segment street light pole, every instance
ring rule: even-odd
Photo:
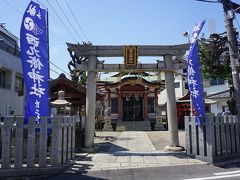
[[[228,0],[222,0],[223,7],[224,11],[224,15],[226,26],[224,27],[226,27],[228,42],[230,58],[231,69],[232,71],[233,91],[236,104],[237,115],[240,115],[240,93],[239,76],[238,65],[239,67],[238,53],[236,37],[233,27],[234,12],[232,11],[231,6],[231,2]]]

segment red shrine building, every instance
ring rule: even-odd
[[[112,122],[115,122],[122,125],[134,123],[143,124],[140,126],[149,126],[149,127],[156,123],[157,119],[161,118],[162,125],[167,124],[166,94],[164,73],[158,74],[158,75],[151,73],[136,73],[133,72],[129,73],[118,73],[108,78],[102,79],[97,82],[98,89],[105,93],[105,103],[110,109],[111,118]],[[178,124],[180,129],[184,129],[184,122],[182,116],[187,115],[186,110],[189,114],[189,109],[180,108],[182,98],[187,94],[187,90],[185,86],[185,76],[181,74],[175,75],[175,90],[177,106]],[[190,107],[189,102],[186,102],[187,106]]]
[[[105,81],[100,81],[97,83],[99,88],[105,92],[108,107],[111,107],[111,116],[113,120],[124,121],[144,121],[148,120],[155,119],[155,108],[158,104],[158,96],[161,91],[165,89],[165,80],[157,80],[156,76],[152,76],[146,73],[140,75],[135,73],[127,74],[120,74],[120,73],[106,79]]]

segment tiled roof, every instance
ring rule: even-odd
[[[208,99],[225,99],[230,98],[230,91],[228,90],[226,90],[224,91],[212,94],[207,96]]]
[[[133,77],[135,78],[140,77],[151,83],[158,82],[158,77],[156,76],[141,76],[131,75],[127,75],[125,76],[120,77],[122,78],[118,77],[110,77],[101,79],[100,82],[106,82],[115,83],[119,81],[120,79],[122,80],[126,78],[133,78]]]

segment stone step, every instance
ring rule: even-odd
[[[140,130],[145,131],[151,131],[151,126],[149,121],[137,121],[131,122],[133,121],[129,121],[123,122],[125,121],[119,121],[121,122],[117,122],[116,129],[118,131],[126,131],[124,130],[131,131],[138,130],[142,131]]]

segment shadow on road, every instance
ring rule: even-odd
[[[88,175],[86,175],[82,173],[76,172],[78,173],[76,173],[70,174],[72,173],[61,174],[61,176],[57,176],[46,178],[44,179],[47,180],[68,180],[66,179],[73,180],[108,180],[106,179],[101,178],[97,177],[93,177]]]

